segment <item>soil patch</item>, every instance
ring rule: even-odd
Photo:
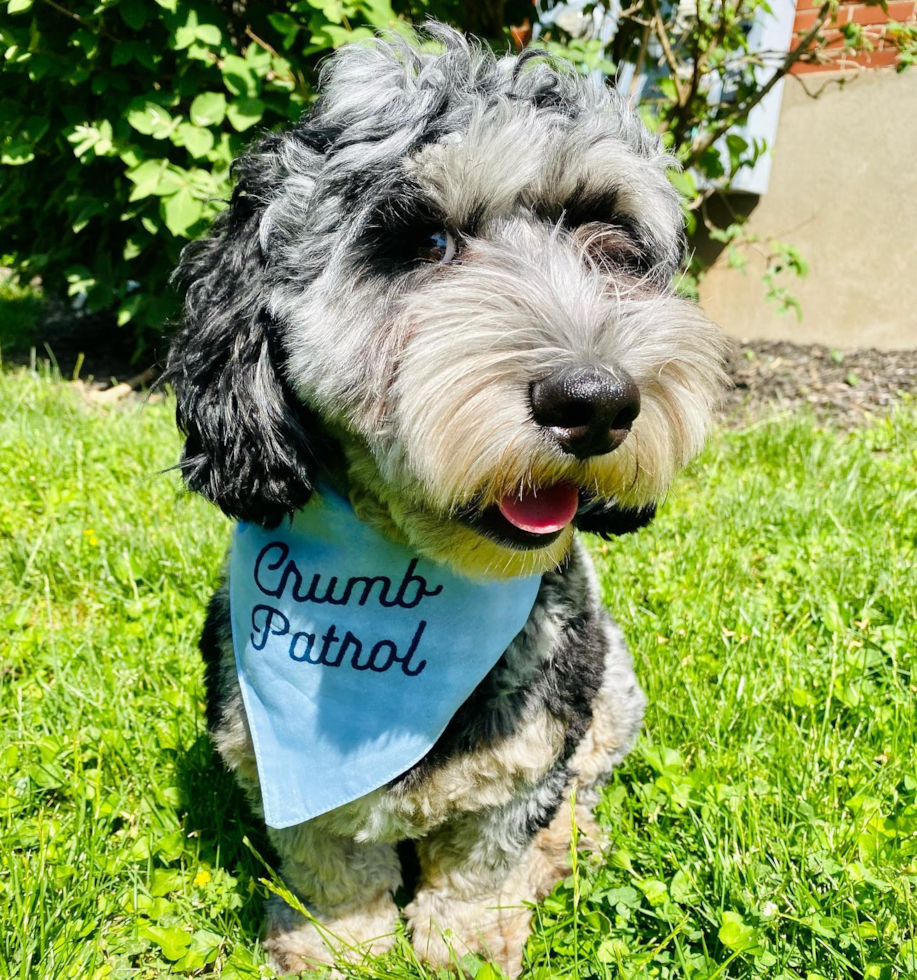
[[[806,407],[826,423],[849,429],[867,424],[871,416],[885,415],[907,394],[917,394],[917,351],[881,351],[872,349],[840,351],[817,345],[796,345],[786,342],[735,343],[727,361],[727,371],[735,386],[727,395],[723,408],[724,419],[727,425],[742,426],[751,417]]]

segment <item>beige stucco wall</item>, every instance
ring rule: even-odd
[[[801,324],[792,312],[781,317],[764,301],[760,276],[765,260],[749,248],[747,274],[729,269],[721,255],[702,284],[701,299],[706,309],[731,335],[744,339],[781,339],[840,347],[917,348],[917,69],[898,75],[890,70],[863,71],[842,87],[829,84],[816,100],[809,97],[795,78],[786,80],[769,189],[750,213],[748,228],[763,237],[771,236],[797,245],[811,266],[807,280],[788,282],[804,308]],[[810,91],[820,90],[831,76],[809,75],[803,78]]]

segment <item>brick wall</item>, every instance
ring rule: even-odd
[[[822,30],[827,45],[820,52],[819,63],[797,63],[792,70],[797,74],[848,69],[854,70],[895,66],[897,58],[897,50],[891,42],[885,40],[886,26],[890,20],[902,23],[917,19],[914,0],[889,0],[886,14],[881,6],[864,4],[855,0],[841,0],[835,19],[826,22]],[[820,0],[798,0],[794,28],[794,46],[812,26],[821,5]],[[845,38],[840,29],[849,22],[862,25],[866,36],[873,46],[873,50],[859,53],[844,50]]]

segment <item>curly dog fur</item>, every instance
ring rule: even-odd
[[[470,949],[492,955],[511,975],[519,972],[531,913],[526,909],[566,873],[572,786],[582,804],[627,752],[641,725],[644,702],[621,633],[606,614],[587,552],[574,537],[574,528],[610,536],[631,531],[648,522],[675,473],[702,446],[722,381],[720,334],[698,309],[672,289],[684,251],[682,211],[666,173],[673,163],[621,95],[536,52],[504,57],[435,24],[424,39],[385,39],[340,50],[324,68],[321,100],[290,132],[267,135],[236,162],[233,197],[208,238],[187,247],[178,275],[185,287],[185,316],[167,365],[186,442],[181,464],[184,480],[232,517],[271,528],[307,504],[320,477],[345,492],[359,516],[426,557],[469,575],[542,575],[540,590],[528,622],[422,762],[389,784],[304,824],[270,832],[285,881],[314,915],[309,921],[279,900],[269,901],[266,945],[280,970],[294,970],[334,961],[332,934],[350,955],[390,946],[398,910],[392,896],[402,877],[396,844],[413,839],[420,861],[420,883],[405,912],[417,954],[437,967]],[[225,585],[213,598],[201,644],[208,672],[210,729],[220,754],[259,811],[258,775],[236,674]],[[626,410],[590,450],[563,428],[533,418],[534,386],[553,376],[578,386],[584,377],[631,398]],[[579,487],[579,509],[571,524],[534,542],[493,524],[500,500],[562,483]]]

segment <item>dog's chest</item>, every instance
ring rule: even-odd
[[[461,814],[486,810],[506,805],[526,787],[537,784],[556,764],[564,749],[566,725],[540,704],[519,718],[513,732],[470,750],[457,752],[433,765],[425,766],[421,777],[403,780],[369,794],[317,819],[327,825],[329,830],[361,840],[396,841],[425,834],[435,827]]]

